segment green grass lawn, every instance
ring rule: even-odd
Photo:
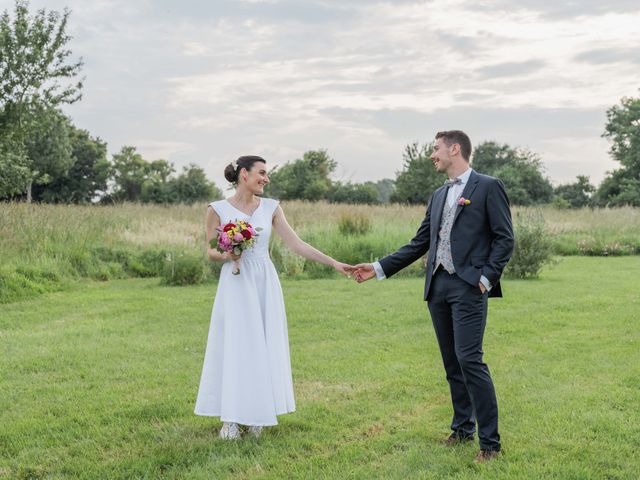
[[[358,285],[345,279],[283,281],[287,307],[297,412],[280,417],[280,425],[266,430],[262,438],[228,442],[217,439],[218,421],[193,415],[215,285],[182,288],[160,287],[156,279],[77,284],[67,291],[47,294],[34,299],[0,306],[0,478],[172,478],[195,479],[228,478],[329,478],[640,479],[640,275],[640,257],[602,258],[568,257],[533,281],[505,281],[505,299],[492,299],[484,350],[498,393],[504,454],[500,460],[479,466],[473,463],[478,444],[449,448],[441,443],[448,434],[451,406],[438,349],[422,293],[422,279],[404,278]]]

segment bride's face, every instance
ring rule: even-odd
[[[255,162],[250,170],[242,169],[241,174],[243,182],[248,189],[254,194],[260,194],[264,193],[264,186],[268,184],[270,181],[268,177],[268,173],[266,168],[266,164],[262,162]]]

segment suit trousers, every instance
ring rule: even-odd
[[[495,391],[488,367],[483,361],[483,352],[482,345],[487,316],[488,297],[487,291],[483,294],[478,286],[473,286],[461,279],[455,274],[450,274],[439,268],[433,278],[428,301],[428,305],[442,357],[450,389],[454,412],[451,427],[454,432],[463,437],[474,434],[477,422],[480,448],[486,450],[500,450],[500,437],[498,431],[498,409]]]

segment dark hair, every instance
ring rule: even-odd
[[[232,184],[237,184],[240,170],[243,168],[250,170],[256,162],[261,162],[266,164],[266,161],[262,157],[258,156],[240,156],[235,162],[231,163],[225,168],[224,173],[225,178]]]
[[[467,134],[462,131],[458,130],[451,130],[447,131],[442,131],[437,133],[435,137],[436,139],[443,138],[446,145],[449,147],[454,144],[459,144],[461,152],[462,157],[467,161],[469,161],[471,155],[472,147],[471,142]]]

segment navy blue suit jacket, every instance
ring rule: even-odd
[[[472,171],[461,196],[471,201],[469,205],[457,205],[451,233],[451,250],[454,267],[458,276],[469,284],[478,287],[482,274],[493,284],[488,296],[501,297],[502,293],[499,281],[503,271],[511,256],[514,245],[514,237],[509,202],[503,183],[498,179]],[[428,301],[435,264],[436,250],[441,218],[447,194],[447,188],[442,186],[430,196],[425,217],[413,239],[395,252],[383,258],[379,262],[386,276],[390,277],[428,253],[426,268],[426,276],[424,299]]]

